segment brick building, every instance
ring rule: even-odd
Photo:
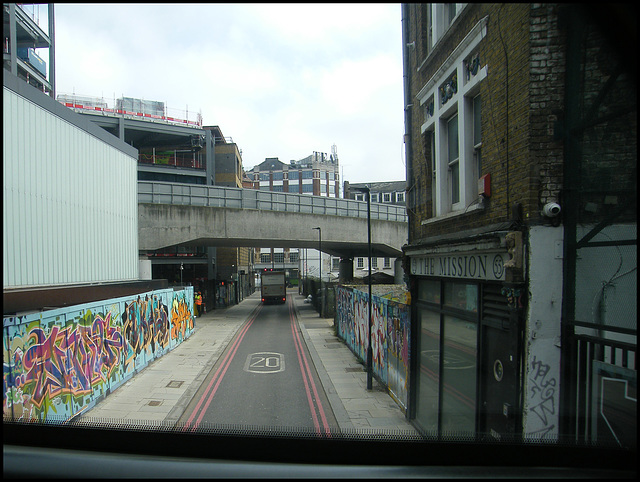
[[[615,279],[617,296],[635,300],[635,278],[625,275],[635,270],[635,208],[628,201],[636,196],[635,176],[602,186],[587,196],[589,165],[595,163],[608,180],[636,169],[635,67],[630,67],[598,20],[580,8],[555,4],[402,4],[405,99],[405,136],[407,159],[407,208],[409,219],[409,243],[403,248],[405,271],[411,283],[413,327],[411,398],[408,416],[425,432],[499,439],[525,437],[593,439],[596,420],[590,420],[592,393],[580,393],[578,346],[589,336],[597,338],[597,351],[613,354],[589,359],[591,371],[597,362],[613,366],[620,377],[635,377],[635,302],[605,320],[580,311],[580,306],[606,303],[603,285]],[[621,263],[615,274],[595,258]],[[600,243],[589,247],[581,236],[587,233]],[[587,270],[579,259],[592,259],[594,268]],[[624,27],[617,33],[634,43]],[[624,12],[615,17],[624,26]],[[603,143],[610,136],[619,143]]]

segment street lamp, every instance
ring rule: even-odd
[[[320,305],[319,316],[322,317],[324,309],[324,292],[322,288],[322,259],[321,230],[320,226],[312,228],[319,231],[319,268],[320,290],[321,295],[320,300]]]
[[[368,284],[369,295],[368,310],[368,327],[369,325],[368,336],[367,363],[367,389],[372,390],[372,346],[371,342],[372,332],[372,277],[371,261],[372,259],[371,242],[371,227],[370,204],[370,188],[367,186],[360,188],[352,188],[357,191],[366,193],[367,205],[367,217],[368,239],[368,268],[369,273]]]

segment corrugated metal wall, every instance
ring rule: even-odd
[[[3,91],[3,288],[111,281],[134,280],[138,279],[138,243],[137,180],[136,159],[5,87]]]

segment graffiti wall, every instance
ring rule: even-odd
[[[409,371],[410,309],[408,305],[375,296],[372,299],[372,326],[371,339],[373,372],[378,380],[385,384],[403,408],[407,407]],[[336,318],[338,334],[361,361],[366,363],[368,346],[368,337],[369,297],[367,293],[350,288],[339,286],[336,290]]]
[[[187,287],[180,291],[158,290],[130,297],[125,297],[14,317],[5,317],[3,321],[3,417],[16,420],[67,421],[90,408],[154,360],[184,341],[193,332],[193,287]]]

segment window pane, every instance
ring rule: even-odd
[[[440,282],[433,280],[420,280],[418,286],[418,301],[424,301],[439,304],[441,299],[440,292]]]
[[[473,139],[474,147],[481,143],[481,96],[477,95],[473,100]]]
[[[442,356],[443,362],[442,382],[443,386],[442,403],[442,422],[441,431],[443,435],[469,436],[475,434],[476,388],[477,323],[451,316],[445,316],[443,330],[444,340]]]
[[[417,388],[416,421],[429,434],[437,435],[438,425],[439,397],[438,398],[439,374],[440,314],[422,308],[418,312],[420,330],[418,336],[419,366]]]
[[[477,312],[478,306],[478,289],[477,285],[458,282],[444,282],[444,306],[446,306],[472,312]],[[456,262],[454,257],[452,264]]]
[[[456,13],[456,4],[454,3],[450,3],[446,5],[447,11],[447,25],[451,24],[451,23],[455,17]]]
[[[447,126],[448,158],[450,174],[451,203],[454,204],[460,201],[459,165],[457,161],[459,156],[458,143],[458,117],[456,114],[448,121]]]
[[[460,200],[460,194],[459,171],[459,163],[457,162],[451,166],[451,200],[452,204],[458,203]]]
[[[458,141],[458,116],[454,115],[448,122],[447,132],[448,140],[448,161],[451,162],[459,158]]]

